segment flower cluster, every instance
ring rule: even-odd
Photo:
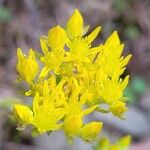
[[[97,145],[95,149],[96,150],[127,150],[128,149],[131,142],[131,138],[128,134],[127,136],[125,136],[116,141],[116,143],[111,144],[109,140],[106,138],[102,138]]]
[[[87,34],[89,26],[84,26],[83,18],[78,10],[76,9],[68,21],[65,29],[64,29],[58,25],[50,29],[47,36],[41,36],[40,39],[41,48],[43,53],[38,55],[31,48],[28,55],[23,54],[20,48],[17,50],[18,56],[17,70],[19,75],[19,79],[26,82],[29,88],[24,95],[33,97],[33,101],[31,106],[19,104],[14,104],[14,113],[22,127],[26,127],[28,125],[32,125],[32,134],[36,135],[57,130],[63,130],[67,138],[71,140],[76,136],[88,141],[94,140],[102,129],[102,122],[95,121],[87,123],[83,121],[84,117],[93,112],[97,111],[106,113],[111,112],[114,116],[122,117],[127,108],[125,103],[126,97],[123,96],[123,92],[128,83],[129,76],[127,76],[123,79],[120,78],[126,67],[126,65],[131,57],[131,54],[126,57],[121,56],[124,46],[120,41],[117,33],[115,30],[108,38],[104,44],[101,44],[96,47],[92,47],[92,43],[99,33],[102,27],[98,27],[88,35]]]

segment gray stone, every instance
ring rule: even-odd
[[[36,144],[37,150],[49,150],[47,149],[52,150],[80,150],[92,150],[92,145],[88,143],[83,142],[81,139],[77,138],[76,138],[72,144],[69,144],[66,139],[66,138],[62,132],[54,132],[49,136],[48,136],[45,134],[36,138],[35,140]]]
[[[103,124],[106,125],[106,124],[112,127],[114,127],[122,132],[127,134],[131,134],[132,136],[139,137],[148,135],[150,132],[150,128],[148,119],[144,113],[138,109],[133,107],[130,107],[128,111],[125,113],[126,119],[124,120],[118,119],[120,118],[115,117],[111,114],[106,114],[96,113],[94,114],[95,118],[105,123]]]
[[[150,112],[150,92],[149,91],[145,94],[144,95],[141,100],[140,103],[141,106],[146,110]]]

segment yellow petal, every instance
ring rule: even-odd
[[[33,113],[30,108],[24,105],[19,104],[15,104],[17,105],[14,105],[13,110],[16,117],[23,123],[27,124],[31,123],[31,122],[33,118]]]
[[[101,27],[98,27],[89,35],[88,36],[86,40],[87,40],[89,44],[96,38],[101,29]]]
[[[30,59],[26,59],[22,64],[22,65],[20,73],[25,80],[29,83],[33,80],[34,80],[39,70],[39,67],[37,62],[35,61],[37,60]]]
[[[43,79],[44,78],[45,78],[50,70],[48,67],[44,67],[41,71],[41,72],[39,76],[39,80]]]
[[[119,45],[120,45],[120,41],[117,31],[114,31],[108,38],[106,41],[106,44],[111,45],[113,47]]]
[[[109,149],[110,147],[110,143],[108,139],[106,138],[102,138],[99,142],[96,148],[98,149],[96,150],[111,150]]]
[[[40,93],[36,92],[33,100],[33,110],[34,114],[38,113],[39,109],[39,97],[40,99],[39,94]]]
[[[131,54],[129,55],[122,60],[121,65],[123,67],[128,63],[132,56]]]
[[[59,26],[55,26],[57,27],[53,27],[53,28],[49,30],[48,35],[48,41],[47,41],[49,46],[53,49],[62,48],[64,47],[66,40],[66,34],[64,29]]]
[[[48,47],[46,43],[43,39],[44,38],[40,38],[40,42],[41,48],[44,54],[48,53],[49,51]]]
[[[118,143],[118,145],[122,148],[127,149],[128,145],[129,146],[131,142],[131,137],[132,136],[128,135],[126,136],[125,136],[119,139],[117,143]]]
[[[70,115],[72,116],[65,117],[63,127],[65,133],[68,138],[72,138],[77,135],[79,134],[77,133],[79,133],[82,126],[82,117],[79,115]]]
[[[19,48],[17,49],[18,61],[23,61],[25,57],[24,56],[22,52],[21,48]]]
[[[54,110],[54,114],[57,120],[59,120],[63,118],[65,113],[65,109],[63,108],[58,108]]]
[[[92,106],[88,108],[83,111],[83,115],[87,115],[91,113],[97,108],[100,106],[97,105],[93,105],[95,106]]]
[[[67,23],[66,31],[69,38],[71,39],[76,38],[80,36],[82,36],[83,26],[83,19],[79,11],[76,9],[73,14],[70,18]]]
[[[129,81],[129,76],[128,74],[122,82],[121,81],[120,89],[123,90],[125,89]]]
[[[32,58],[33,60],[37,59],[35,57],[35,55],[32,49],[30,49],[29,52],[28,57]]]
[[[110,150],[119,150],[121,149],[117,146],[119,145],[113,144],[111,145],[110,146]]]

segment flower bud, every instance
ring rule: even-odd
[[[53,27],[53,28],[49,30],[48,35],[47,43],[48,42],[47,44],[53,49],[58,49],[58,48],[62,49],[64,47],[66,40],[66,34],[64,30],[64,29],[59,26],[55,26],[57,27]]]
[[[77,8],[69,20],[67,24],[66,30],[67,34],[70,39],[76,38],[80,36],[82,36],[83,28],[83,19],[79,11],[78,12]]]
[[[34,80],[38,72],[39,68],[38,64],[35,58],[34,51],[33,53],[32,49],[30,49],[28,57],[27,57],[24,55],[23,54],[20,48],[17,50],[18,56],[17,71],[18,71],[22,79],[26,80],[29,83],[33,82],[31,81]]]
[[[24,105],[19,104],[15,104],[17,105],[14,105],[13,109],[15,116],[19,119],[21,123],[27,124],[31,123],[31,122],[33,118],[33,113],[30,109],[30,108]]]
[[[121,101],[118,101],[114,103],[110,106],[109,110],[116,116],[120,116],[119,117],[127,110],[126,104],[125,103]]]
[[[91,141],[95,139],[101,131],[102,129],[102,124],[103,126],[102,122],[90,122],[92,123],[87,124],[82,128],[81,133],[81,138],[82,138],[87,141]]]

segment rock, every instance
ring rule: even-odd
[[[72,144],[69,144],[66,139],[63,133],[61,132],[54,132],[49,136],[48,136],[45,134],[36,138],[35,141],[37,148],[37,150],[49,150],[47,149],[54,150],[82,150],[92,150],[92,145],[88,143],[83,142],[81,139],[77,138],[76,138]]]
[[[133,107],[130,107],[128,111],[125,113],[126,119],[124,120],[118,119],[120,118],[115,117],[111,114],[107,114],[95,113],[95,118],[103,122],[108,125],[117,129],[126,134],[131,134],[132,136],[139,137],[145,136],[149,134],[150,132],[150,128],[148,119],[144,113],[138,109]]]
[[[7,150],[35,150],[37,149],[33,146],[26,145],[22,144],[18,144],[11,142],[5,142],[4,144],[4,148],[2,149]]]
[[[141,100],[140,103],[141,106],[146,110],[150,112],[150,91],[149,91],[145,94],[144,95]]]
[[[150,148],[150,139],[148,140],[143,142],[137,143],[139,144],[134,144],[131,148],[131,150],[149,150]]]

